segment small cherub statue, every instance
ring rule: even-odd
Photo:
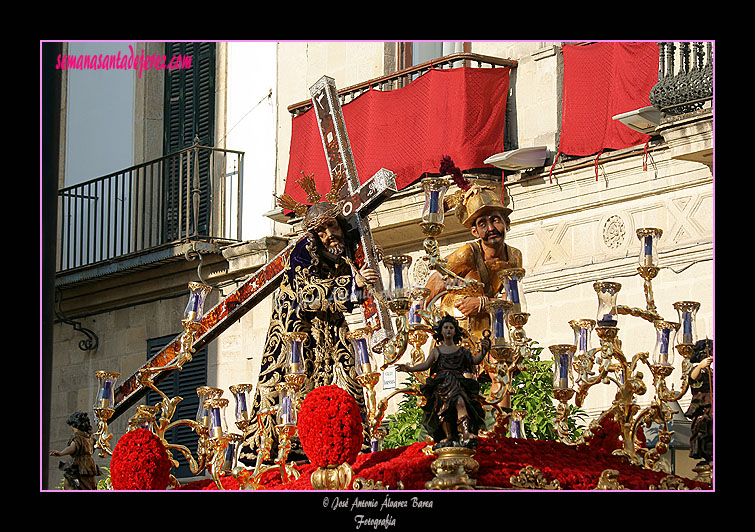
[[[424,407],[423,426],[436,443],[435,448],[454,446],[475,447],[477,443],[477,432],[485,426],[485,413],[482,406],[479,384],[474,376],[476,375],[475,366],[481,362],[490,349],[490,340],[486,338],[481,339],[481,351],[475,355],[467,348],[459,345],[462,338],[462,330],[457,320],[449,315],[445,315],[435,326],[433,336],[437,342],[430,352],[426,360],[416,365],[396,364],[398,371],[415,372],[430,370],[430,374],[424,385],[420,386],[420,391],[427,401]]]
[[[690,451],[689,457],[702,460],[697,465],[709,465],[713,459],[713,433],[712,388],[713,340],[706,339],[697,341],[694,347],[694,352],[690,359],[692,366],[690,373],[690,386],[692,393],[692,399],[685,415],[692,421],[691,426]]]
[[[96,477],[102,474],[92,457],[94,450],[93,430],[87,413],[78,411],[72,414],[67,421],[73,432],[66,448],[61,451],[51,450],[49,456],[72,456],[72,462],[59,462],[59,469],[64,470],[64,490],[97,490]]]

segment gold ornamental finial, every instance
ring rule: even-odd
[[[296,181],[300,186],[307,194],[307,201],[309,204],[313,204],[317,203],[321,200],[322,196],[317,190],[315,181],[314,174],[307,175],[302,170],[302,177]]]
[[[309,221],[304,223],[309,230],[314,220],[322,214],[326,214],[330,216],[336,216],[340,211],[340,203],[339,203],[341,192],[346,183],[345,177],[340,173],[335,173],[331,181],[331,189],[325,196],[325,201],[322,201],[322,195],[318,192],[314,176],[313,174],[308,175],[302,171],[302,177],[295,181],[307,195],[306,202],[301,202],[295,199],[289,194],[284,192],[281,196],[274,195],[277,206],[287,210],[293,211],[296,216],[301,217],[307,215],[311,208],[318,206],[316,209],[317,213],[313,213]]]
[[[297,217],[300,217],[305,215],[308,209],[308,205],[297,201],[291,197],[288,193],[284,193],[282,196],[278,196],[274,195],[276,199],[276,204],[282,208],[290,210],[294,212]]]
[[[331,188],[329,192],[325,195],[326,201],[333,204],[337,203],[340,198],[341,191],[346,184],[346,176],[344,171],[340,170],[332,172],[331,183]]]

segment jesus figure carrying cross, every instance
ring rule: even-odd
[[[331,189],[322,201],[312,176],[303,175],[297,182],[307,194],[307,205],[296,202],[288,194],[278,199],[279,204],[303,217],[303,226],[306,232],[292,250],[282,275],[280,285],[274,296],[272,315],[262,356],[259,375],[252,406],[254,414],[274,409],[280,400],[276,389],[284,380],[288,362],[288,333],[305,332],[307,337],[302,344],[302,362],[306,379],[300,391],[303,396],[316,387],[334,384],[348,391],[364,410],[364,394],[361,386],[356,380],[353,351],[346,336],[349,329],[344,315],[371,300],[370,290],[381,286],[366,215],[378,203],[395,191],[395,180],[392,172],[383,169],[359,188],[342,173],[351,152],[329,149],[325,144],[330,166],[334,156],[343,158],[331,167]],[[252,454],[242,454],[241,459],[257,455],[260,436],[271,439],[271,458],[275,456],[276,446],[275,415],[262,417],[262,429],[254,424],[246,441],[252,450]],[[373,320],[376,331],[381,331],[381,324],[390,324],[390,320],[381,321],[379,301],[368,307],[372,316],[365,309],[365,321]],[[329,106],[327,125],[337,124],[340,118],[340,105]],[[324,141],[335,138],[332,131],[322,130]],[[382,330],[382,337],[390,338],[393,330]],[[313,95],[314,106],[320,105]]]

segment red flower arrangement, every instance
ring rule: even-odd
[[[310,477],[320,464],[349,462],[353,470],[353,478],[363,478],[381,482],[392,490],[398,489],[400,481],[404,490],[421,490],[434,477],[430,467],[436,456],[427,453],[428,444],[422,442],[399,448],[364,454],[357,454],[361,444],[361,421],[355,401],[342,389],[331,386],[317,389],[309,394],[302,405],[299,427],[303,446],[312,463],[295,466],[301,475],[297,480],[283,484],[278,472],[273,469],[261,477],[258,490],[312,490]],[[618,424],[607,421],[588,445],[571,446],[554,441],[520,439],[508,437],[504,434],[494,433],[481,437],[474,458],[480,467],[473,476],[479,489],[492,488],[512,488],[511,479],[529,464],[541,471],[546,482],[557,480],[561,490],[595,490],[603,470],[611,469],[619,472],[618,481],[627,490],[649,490],[651,486],[658,487],[667,474],[634,466],[611,452],[620,447]],[[712,489],[707,484],[680,477],[688,489]],[[194,483],[181,489],[217,489],[212,481],[203,481],[202,485]],[[221,478],[224,489],[239,489],[238,482],[230,478]],[[343,441],[338,442],[336,434],[342,434]],[[354,459],[342,460],[347,454]]]
[[[308,393],[302,403],[298,418],[298,432],[304,453],[313,465],[320,467],[354,462],[361,448],[363,428],[360,409],[356,401],[349,393],[335,385],[320,386]]]
[[[623,447],[621,429],[618,423],[611,417],[606,417],[601,420],[601,424],[592,429],[593,434],[589,441],[589,447],[594,450],[601,449],[609,453]],[[640,427],[636,434],[636,440],[635,444],[644,447],[647,441],[642,427]]]
[[[619,472],[618,482],[628,490],[649,490],[651,485],[658,487],[666,474],[634,466],[602,449],[592,449],[588,446],[569,446],[553,441],[517,439],[499,435],[481,438],[474,457],[480,467],[474,476],[478,489],[493,488],[512,488],[511,477],[517,475],[526,465],[531,465],[541,471],[547,483],[557,479],[561,490],[595,490],[601,473],[608,468]],[[352,466],[355,478],[363,478],[379,481],[393,490],[398,489],[400,480],[405,490],[424,490],[426,482],[434,478],[430,466],[436,457],[425,453],[426,443],[416,443],[409,446],[372,453],[358,455]],[[277,471],[270,471],[261,477],[259,490],[311,490],[310,476],[317,467],[311,463],[297,466],[301,476],[296,481],[283,483]],[[217,489],[212,480],[186,485],[183,489]],[[680,477],[688,489],[710,490],[709,485]],[[230,479],[220,478],[225,489],[238,489],[238,483]]]
[[[149,430],[140,428],[127,433],[119,439],[113,451],[110,466],[111,481],[114,490],[164,490],[170,482],[170,470],[172,465],[166,449],[158,437]]]

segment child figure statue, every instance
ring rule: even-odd
[[[102,474],[92,457],[94,450],[94,443],[92,435],[92,429],[87,412],[74,412],[67,421],[73,432],[67,447],[61,451],[51,450],[49,456],[63,456],[72,455],[73,459],[70,463],[61,462],[59,468],[63,470],[65,479],[64,490],[97,490],[97,483],[95,477]]]
[[[690,373],[690,379],[692,394],[692,399],[689,407],[685,414],[691,421],[690,457],[702,460],[697,465],[709,465],[713,459],[713,435],[712,386],[713,340],[707,339],[698,341],[695,345],[693,354],[690,359],[692,366]]]
[[[473,447],[477,446],[477,431],[484,427],[485,414],[481,403],[480,386],[475,377],[475,366],[479,364],[490,350],[490,340],[486,338],[481,339],[481,351],[475,355],[467,348],[459,345],[462,338],[462,331],[455,317],[445,315],[435,326],[433,336],[438,344],[430,351],[426,360],[416,365],[396,364],[398,371],[411,372],[420,372],[430,369],[430,375],[419,389],[427,401],[424,407],[423,426],[436,443],[434,449],[451,446]]]

